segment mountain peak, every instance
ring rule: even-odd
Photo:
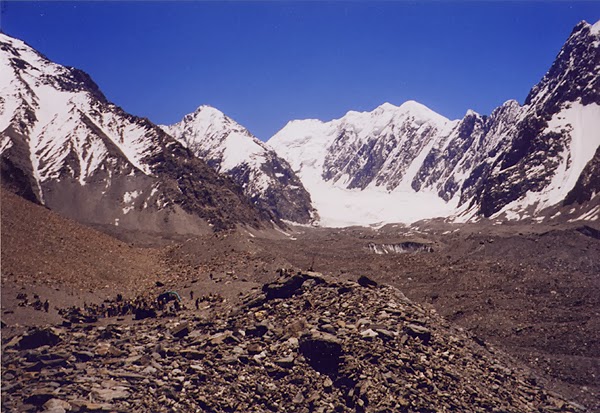
[[[213,118],[211,119],[220,118],[224,118],[227,116],[223,112],[212,106],[204,104],[200,106],[193,112],[185,116],[187,117],[196,118],[200,117],[203,118]]]
[[[271,148],[254,136],[245,128],[219,110],[209,105],[201,105],[194,112],[187,115],[179,122],[169,126],[161,126],[165,131],[179,141],[198,157],[206,161],[215,170],[228,176],[240,187],[245,195],[259,208],[277,218],[305,224],[313,220],[313,209],[311,205],[310,196],[285,160],[279,158]]]
[[[419,110],[426,109],[431,110],[424,105],[414,100],[407,100],[398,107],[405,110]]]
[[[384,111],[392,111],[398,109],[398,107],[388,102],[385,102],[376,108],[376,110],[378,109]]]
[[[586,21],[582,20],[574,27],[571,36],[581,33],[581,34],[588,35],[588,29],[590,35],[595,36],[600,35],[600,20],[593,24]]]
[[[194,113],[209,112],[222,113],[221,111],[212,106],[207,104],[205,104],[198,106],[198,107],[194,112]]]
[[[449,122],[449,119],[439,114],[428,107],[416,101],[412,100],[408,100],[398,107],[398,112],[410,114],[418,118],[423,120],[432,121],[439,126],[441,126]]]
[[[219,130],[228,127],[232,127],[240,130],[244,129],[234,121],[219,110],[209,105],[200,105],[195,111],[185,115],[181,122],[188,124],[193,124],[197,126],[193,127],[198,130]],[[177,135],[172,128],[176,126],[179,123],[172,125],[163,127],[162,129],[169,128],[171,134],[175,133],[173,136]]]
[[[515,99],[510,99],[506,101],[500,106],[505,107],[513,106],[512,107],[520,106],[520,103]]]

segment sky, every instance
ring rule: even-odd
[[[4,33],[22,39],[55,62],[79,68],[89,73],[108,99],[135,115],[146,117],[158,124],[173,124],[202,104],[214,106],[246,127],[260,139],[267,140],[292,119],[318,118],[325,121],[341,117],[349,110],[369,111],[385,102],[399,105],[407,100],[415,100],[451,119],[461,118],[469,108],[486,115],[507,100],[515,99],[522,103],[530,89],[545,74],[575,25],[582,19],[594,24],[600,17],[600,2],[544,1],[462,1],[330,1],[276,2],[228,1],[40,2],[0,1],[0,28]]]

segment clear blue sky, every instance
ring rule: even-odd
[[[327,120],[343,116],[348,110],[371,110],[385,101],[398,105],[409,99],[417,100],[449,118],[459,118],[470,108],[484,114],[511,98],[523,101],[529,90],[544,75],[575,24],[582,20],[593,23],[600,18],[600,2],[513,2],[365,2],[100,2],[3,2],[0,28],[6,33],[24,40],[54,61],[83,69],[91,75],[109,99],[133,114],[147,117],[156,123],[174,123],[203,103],[215,106],[248,128],[264,141],[292,119],[315,118]]]

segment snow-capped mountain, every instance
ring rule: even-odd
[[[501,211],[520,217],[539,213],[546,208],[560,204],[574,188],[578,180],[585,177],[587,164],[593,161],[600,143],[600,21],[593,25],[583,22],[576,26],[551,67],[540,83],[533,87],[526,99],[522,111],[511,134],[511,144],[493,163],[489,174],[476,189],[481,195],[474,198],[484,216],[498,215]],[[600,215],[600,198],[595,198],[591,203],[597,212],[585,215],[598,219]],[[595,194],[600,193],[600,187],[595,187]]]
[[[29,199],[43,204],[69,217],[88,223],[119,226],[144,231],[198,232],[232,227],[238,223],[257,225],[264,217],[246,199],[239,188],[228,179],[217,174],[182,145],[148,120],[130,115],[108,101],[88,75],[79,70],[51,62],[22,41],[0,33],[0,146],[2,172],[2,183]]]
[[[600,22],[593,25],[583,22],[577,25],[544,78],[532,89],[523,106],[509,100],[486,117],[469,110],[463,119],[451,121],[415,102],[407,102],[398,107],[387,103],[370,112],[349,112],[342,118],[328,122],[308,120],[290,122],[268,142],[280,156],[288,160],[310,193],[323,225],[332,226],[394,222],[412,222],[425,218],[446,217],[463,221],[481,217],[536,218],[563,213],[572,218],[598,219],[600,215],[600,188],[596,177],[600,142]],[[562,204],[574,204],[567,209],[558,210]]]
[[[380,222],[398,222],[413,221],[422,218],[423,203],[435,216],[448,214],[454,209],[434,194],[424,192],[416,193],[409,185],[423,160],[423,156],[434,145],[436,137],[450,129],[454,123],[416,102],[408,102],[398,107],[386,103],[371,112],[349,112],[342,118],[327,123],[316,120],[292,121],[267,142],[283,157],[288,160],[310,193],[314,204],[321,218],[321,224],[327,226],[359,225]]]
[[[315,211],[311,204],[310,196],[287,162],[276,154],[272,149],[252,135],[248,130],[215,108],[208,106],[200,106],[196,111],[187,115],[178,123],[168,126],[161,126],[167,133],[174,137],[197,156],[205,161],[218,172],[228,176],[243,189],[244,194],[261,209],[271,212],[277,218],[304,224],[311,222],[315,217]]]

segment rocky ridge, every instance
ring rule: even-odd
[[[148,120],[132,116],[108,101],[88,75],[80,70],[55,64],[21,41],[0,33],[0,65],[4,74],[0,82],[0,148],[3,185],[28,199],[42,204],[68,217],[86,223],[117,226],[135,230],[172,233],[204,233],[213,230],[233,228],[237,224],[256,226],[272,218],[266,213],[259,213],[231,180],[218,174],[173,138]]]
[[[514,365],[501,353],[461,330],[452,327],[433,312],[413,303],[397,290],[361,276],[357,282],[333,280],[316,273],[291,273],[282,271],[281,278],[244,297],[242,306],[231,307],[221,301],[203,300],[197,311],[186,310],[126,323],[127,316],[90,324],[65,323],[62,327],[31,330],[25,334],[3,339],[2,408],[20,411],[237,411],[378,411],[429,412],[437,411],[570,412],[585,411],[583,407],[543,388],[531,374]]]
[[[160,127],[174,137],[199,158],[203,160],[218,172],[228,176],[243,189],[243,193],[258,207],[281,219],[303,224],[311,223],[316,216],[310,196],[287,162],[276,154],[269,146],[255,137],[245,128],[213,107],[201,106],[195,111],[187,115],[178,123]]]
[[[487,217],[512,208],[522,211],[531,206],[537,212],[563,202],[571,191],[579,192],[575,185],[578,180],[589,180],[590,168],[585,166],[598,162],[596,153],[600,145],[600,134],[597,130],[600,113],[600,35],[596,29],[600,22],[592,25],[582,21],[575,27],[547,73],[539,83],[532,88],[526,99],[520,116],[510,136],[510,144],[490,165],[489,171],[474,189],[482,195],[473,198],[482,214]]]

